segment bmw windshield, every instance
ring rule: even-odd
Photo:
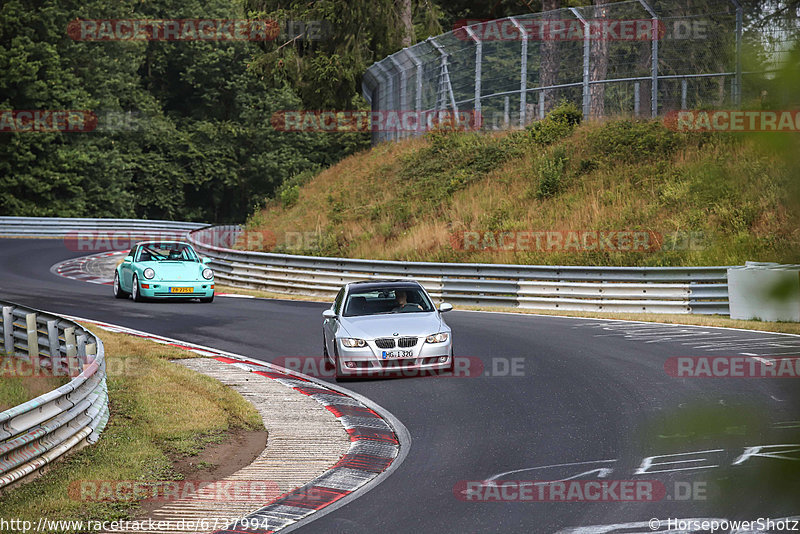
[[[344,317],[351,317],[379,314],[432,312],[435,308],[423,290],[418,287],[401,287],[372,288],[362,290],[354,289],[349,292],[344,308]]]

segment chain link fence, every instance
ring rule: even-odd
[[[467,112],[476,114],[483,130],[518,128],[542,117],[563,99],[579,106],[587,118],[619,115],[654,117],[674,110],[704,107],[739,107],[745,99],[759,98],[759,79],[748,81],[755,73],[742,70],[745,12],[738,0],[711,0],[681,3],[649,0],[632,0],[608,4],[568,8],[489,21],[461,21],[462,26],[402,50],[372,65],[365,74],[361,88],[374,113],[396,111],[421,117],[445,113],[457,120]],[[770,52],[788,49],[787,31],[767,38],[754,29],[749,41],[762,51],[759,74],[770,67]],[[426,130],[421,119],[416,127],[374,129],[372,143],[419,135]]]

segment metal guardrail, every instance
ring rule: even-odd
[[[73,379],[61,387],[0,413],[0,489],[13,484],[38,471],[66,453],[97,441],[108,420],[109,412],[106,379],[106,365],[102,341],[93,334],[76,323],[61,317],[0,300],[2,319],[0,323],[0,355],[4,355],[4,369],[24,369],[25,376],[69,376]]]
[[[727,267],[600,267],[441,263],[390,261],[303,256],[235,250],[219,244],[235,243],[241,229],[235,226],[218,226],[191,231],[188,238],[198,251],[210,258],[218,281],[232,286],[333,298],[342,284],[356,280],[411,277],[422,283],[434,298],[459,304],[551,310],[644,313],[728,314]]]
[[[186,232],[207,226],[203,223],[195,223],[159,220],[119,219],[62,218],[12,217],[0,216],[0,237],[65,237],[83,232],[134,232],[138,235],[146,236],[151,235],[157,237],[164,232]]]

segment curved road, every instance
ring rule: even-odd
[[[677,379],[667,375],[663,363],[672,356],[800,354],[800,337],[727,330],[539,316],[454,311],[446,317],[454,332],[457,355],[470,358],[469,376],[365,380],[346,385],[391,411],[407,427],[413,441],[408,457],[390,477],[367,494],[299,529],[303,532],[568,532],[591,525],[619,525],[580,529],[573,532],[651,532],[646,523],[654,517],[665,519],[708,517],[748,519],[789,517],[800,513],[799,451],[790,447],[756,450],[762,455],[743,455],[746,447],[800,443],[800,393],[793,379]],[[54,263],[83,254],[69,251],[60,240],[0,239],[0,298],[51,311],[104,321],[270,361],[286,356],[319,356],[322,311],[326,306],[319,303],[219,297],[214,303],[137,303],[113,299],[110,287],[61,278],[48,271]],[[465,502],[453,488],[463,480],[478,481],[519,469],[499,479],[544,480],[602,476],[609,480],[657,480],[664,484],[668,497],[656,502],[547,503],[543,502]],[[691,486],[696,492],[684,501],[680,495]]]

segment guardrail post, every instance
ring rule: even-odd
[[[76,342],[75,331],[74,327],[69,327],[64,329],[65,344],[66,352],[66,356],[68,361],[68,365],[71,366],[71,360],[77,358],[77,349]]]
[[[47,320],[48,341],[51,363],[51,367],[54,374],[60,371],[62,360],[60,352],[60,344],[58,335],[57,320]]]
[[[87,363],[92,363],[96,357],[97,351],[97,347],[96,343],[87,343],[85,347]]]
[[[77,353],[78,357],[82,363],[86,363],[86,347],[87,337],[85,334],[77,335]]]
[[[38,336],[37,323],[36,319],[37,317],[35,313],[29,313],[25,315],[26,319],[27,340],[28,348],[28,356],[31,363],[38,367],[39,365],[39,353]]]
[[[13,308],[9,306],[4,306],[2,309],[3,331],[3,349],[4,353],[10,356],[14,356],[13,331]]]

